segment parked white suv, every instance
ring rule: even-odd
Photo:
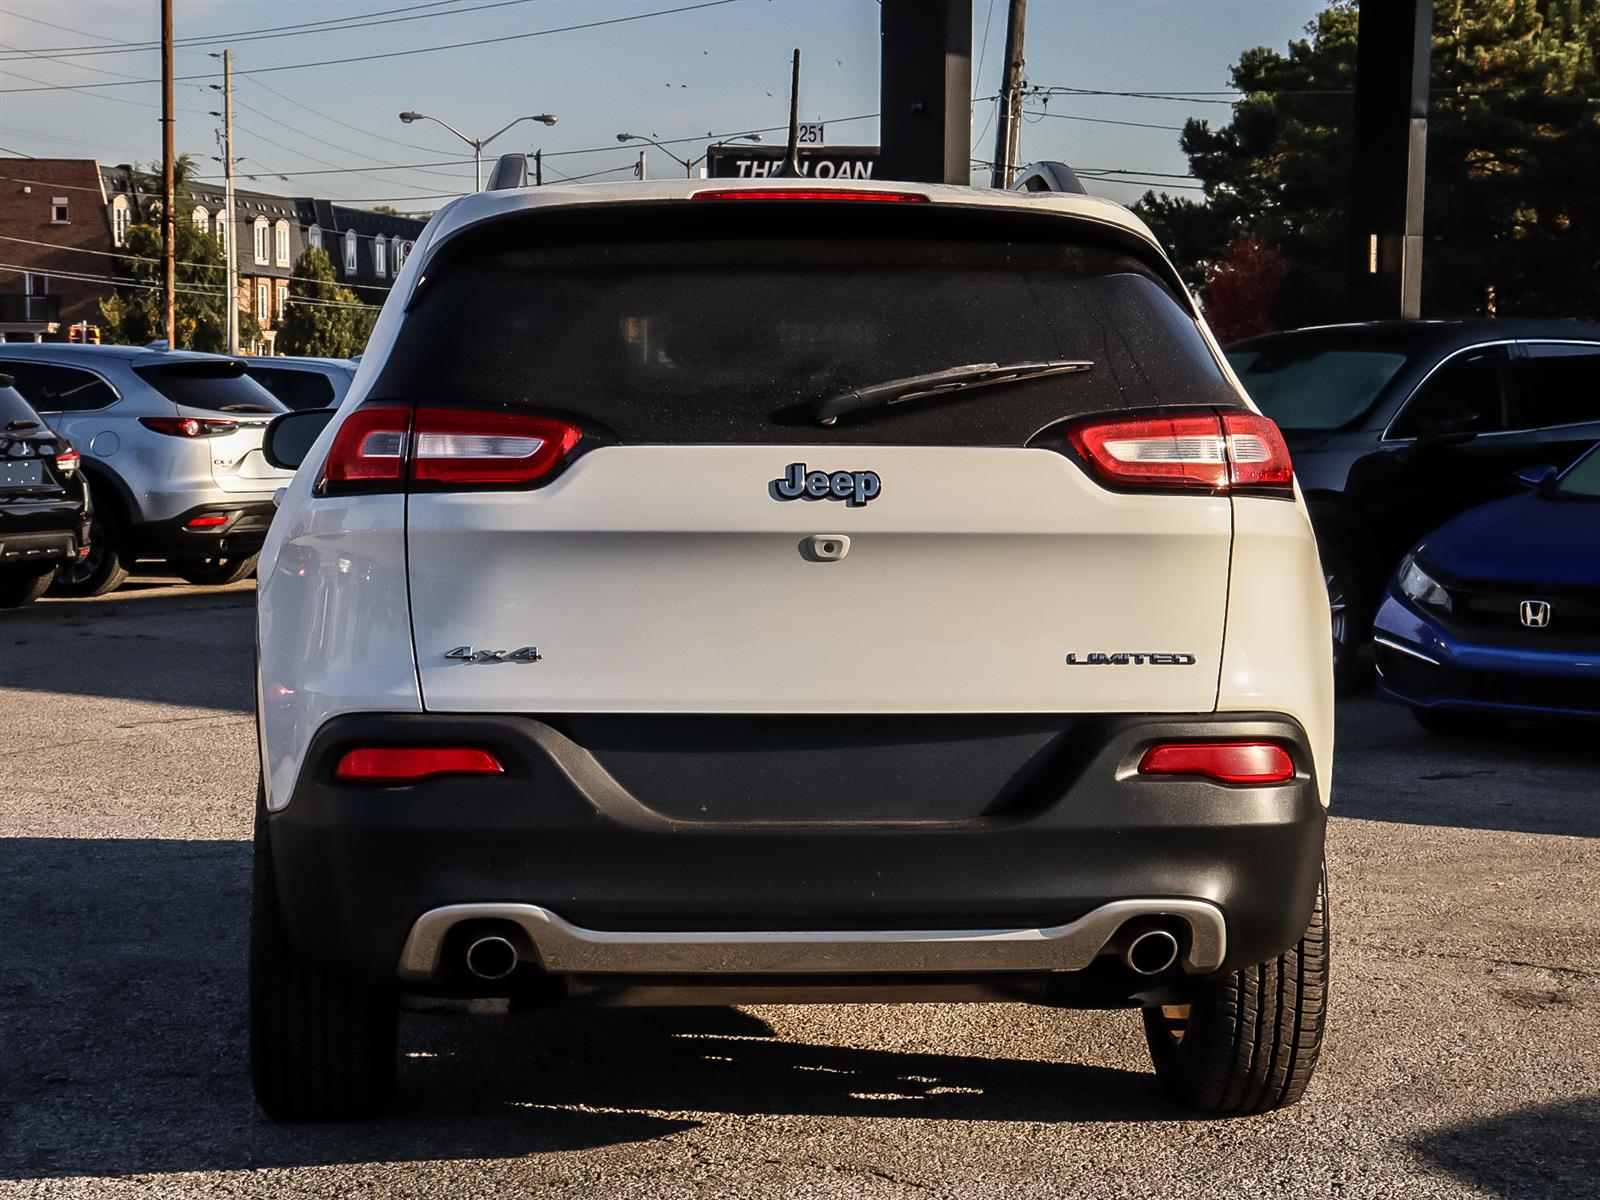
[[[1182,1103],[1218,1114],[1261,1111],[1299,1099],[1321,1046],[1328,969],[1323,844],[1333,741],[1329,617],[1316,547],[1278,429],[1251,408],[1173,269],[1142,224],[1107,200],[936,186],[778,180],[600,185],[479,193],[443,208],[408,259],[342,407],[277,418],[266,451],[279,466],[299,465],[260,559],[258,690],[262,755],[251,951],[252,1074],[259,1103],[276,1118],[343,1118],[374,1111],[395,1081],[397,1000],[403,993],[610,1004],[958,998],[1142,1010],[1157,1074]]]

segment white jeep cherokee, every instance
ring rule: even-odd
[[[1322,1037],[1328,969],[1323,844],[1333,736],[1329,614],[1313,536],[1278,429],[1251,408],[1171,265],[1137,219],[1103,199],[886,183],[761,180],[545,187],[470,195],[439,212],[407,261],[342,406],[278,417],[267,443],[276,466],[298,466],[260,560],[258,700],[262,762],[251,933],[251,1065],[259,1103],[281,1119],[345,1118],[375,1111],[393,1087],[401,995],[603,1004],[957,999],[1141,1009],[1158,1077],[1182,1103],[1214,1113],[1255,1112],[1296,1101],[1309,1081]]]

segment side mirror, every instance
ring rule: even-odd
[[[279,415],[267,426],[262,445],[263,454],[269,464],[277,469],[294,470],[299,468],[314,443],[338,411],[333,409],[313,409],[289,412]]]
[[[1556,466],[1545,464],[1526,467],[1516,473],[1515,478],[1524,487],[1531,490],[1536,490],[1548,483],[1559,474],[1559,470]]]

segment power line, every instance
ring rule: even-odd
[[[697,3],[643,13],[527,32],[374,54],[354,55],[333,59],[284,64],[235,72],[239,77],[354,63],[364,63],[523,40],[557,34],[610,26],[726,5],[737,0],[700,0]],[[159,82],[158,78],[102,83],[0,89],[0,95],[50,91],[72,91],[131,86]],[[206,74],[176,77],[177,82],[214,79],[216,72]]]
[[[1184,127],[1178,126],[1093,117],[1053,112],[1046,110],[1024,110],[1025,115],[1091,123],[1182,132]]]

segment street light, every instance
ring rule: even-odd
[[[687,160],[677,155],[653,138],[629,133],[620,133],[615,136],[620,144],[633,140],[643,140],[655,146],[672,159],[685,167],[686,177],[693,178],[693,169],[709,157],[709,146],[706,154],[692,160]],[[747,140],[757,142],[763,140],[760,132],[753,132],[734,136],[712,144],[719,145],[727,141]]]
[[[524,121],[536,121],[548,126],[556,125],[558,118],[553,114],[526,115],[517,118],[485,138],[477,139],[468,136],[441,119],[415,111],[408,111],[398,114],[400,120],[406,124],[422,121],[434,121],[474,148],[475,191],[482,189],[481,166],[482,152],[487,145],[518,124]]]

